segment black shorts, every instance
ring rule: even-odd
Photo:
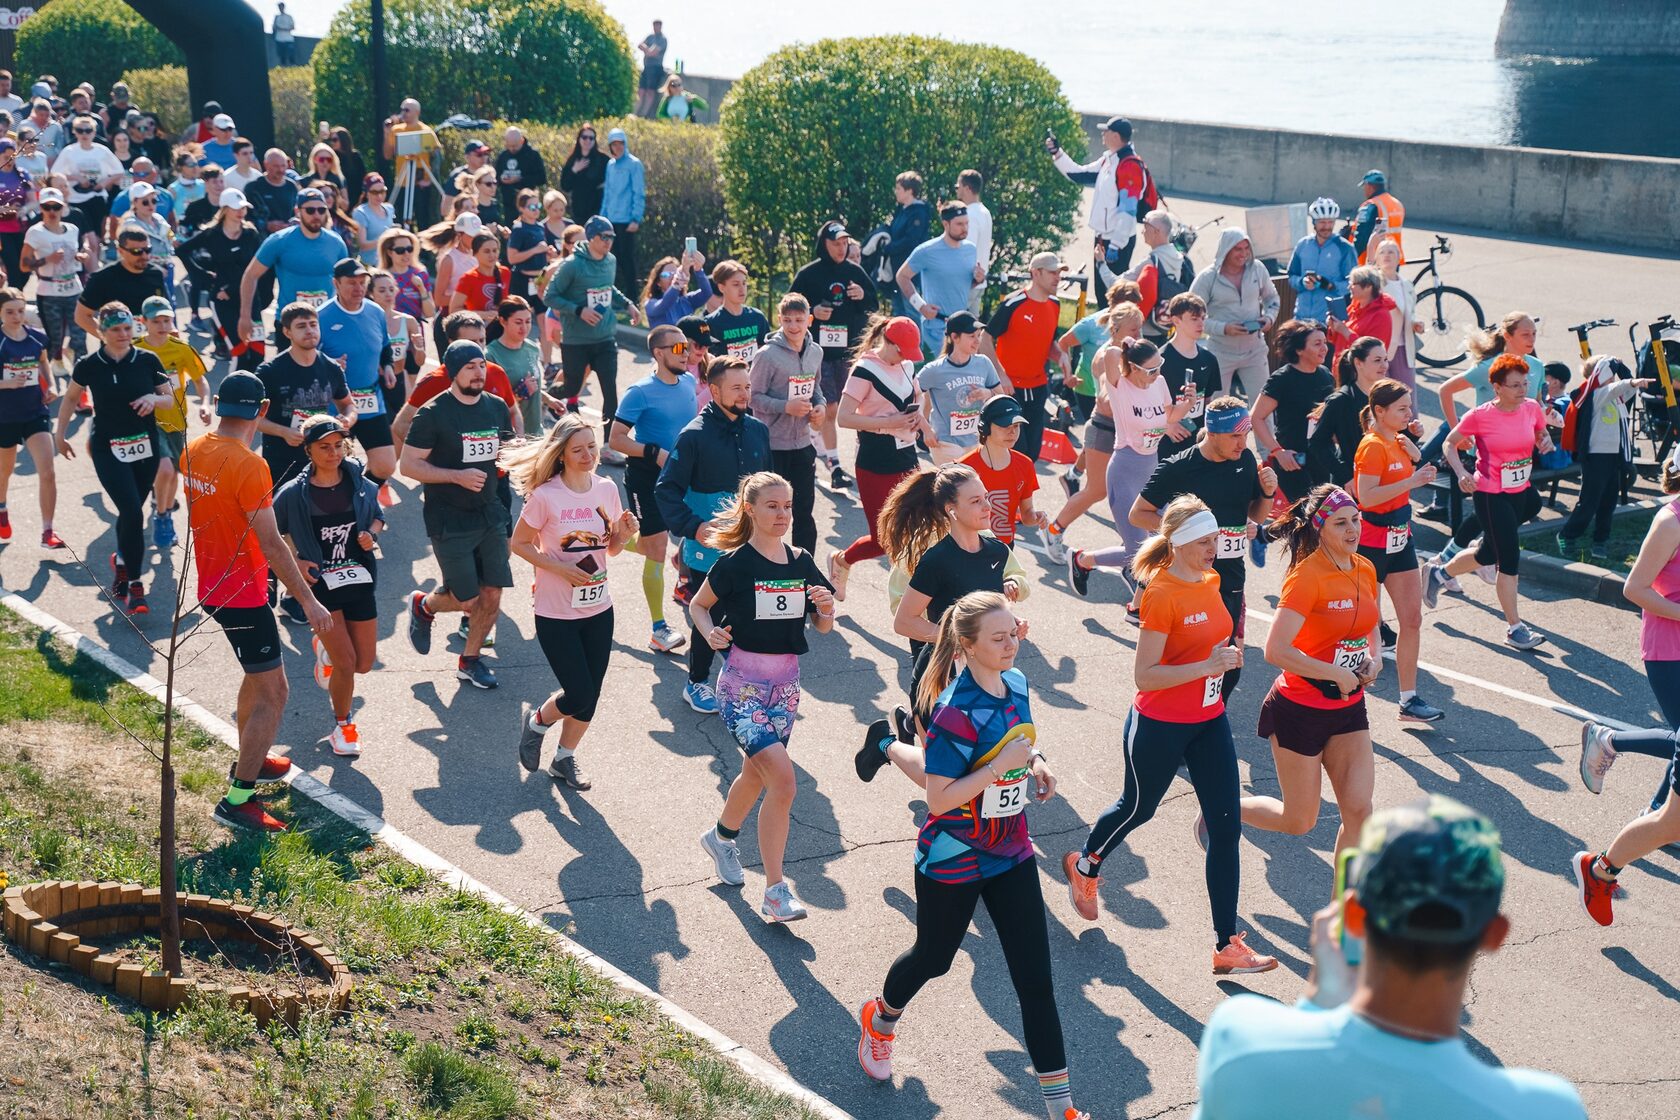
[[[32,436],[49,432],[51,428],[50,420],[45,414],[32,420],[5,422],[0,422],[0,449],[10,449],[22,445]]]
[[[314,592],[317,599],[329,612],[341,613],[347,622],[365,622],[375,620],[378,616],[376,595],[372,586],[361,586],[330,590],[317,586]]]
[[[1389,574],[1403,573],[1417,570],[1419,565],[1414,538],[1409,535],[1405,547],[1398,552],[1389,553],[1384,546],[1359,545],[1358,553],[1371,562],[1376,572],[1376,577],[1379,584],[1384,582]]]
[[[283,654],[278,626],[272,609],[266,605],[251,607],[207,607],[206,611],[223,629],[241,667],[246,674],[257,674],[280,668]]]
[[[1336,708],[1318,708],[1299,703],[1281,694],[1275,683],[1263,702],[1259,715],[1258,734],[1264,738],[1276,737],[1278,747],[1309,758],[1321,756],[1333,736],[1368,730],[1368,719],[1363,692],[1353,704]]]
[[[360,445],[365,452],[381,448],[394,446],[389,414],[372,415],[360,414],[350,434]]]
[[[639,535],[644,539],[668,531],[668,527],[659,509],[655,496],[655,487],[658,477],[658,471],[643,460],[632,460],[627,467],[624,478],[629,508],[640,524]]]
[[[844,358],[830,358],[825,356],[821,363],[819,383],[824,401],[833,404],[839,401],[850,371],[850,363]]]
[[[397,370],[393,385],[387,387],[381,382],[381,392],[385,409],[384,416],[389,429],[389,419],[402,409],[406,402],[408,394],[403,370]]]
[[[647,67],[642,70],[639,79],[638,88],[642,90],[652,90],[656,91],[661,89],[667,77],[667,73],[663,67]]]

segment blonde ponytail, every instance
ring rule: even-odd
[[[1143,583],[1150,582],[1171,565],[1173,553],[1170,538],[1182,525],[1195,515],[1208,509],[1203,501],[1191,494],[1181,494],[1173,499],[1162,511],[1160,528],[1140,546],[1131,563],[1132,572]]]
[[[989,591],[977,591],[964,595],[948,608],[938,623],[939,636],[932,649],[915,698],[916,705],[922,712],[931,712],[939,697],[955,675],[955,663],[965,644],[971,644],[979,633],[981,619],[997,610],[1009,611],[1009,603],[1002,594]]]

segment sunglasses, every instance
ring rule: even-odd
[[[579,140],[590,140],[592,141],[596,139],[596,135],[593,133],[583,133],[579,135]]]
[[[677,341],[666,347],[674,356],[683,357],[688,353],[691,344],[686,341]]]
[[[328,208],[324,206],[307,206],[299,208],[299,212],[305,214],[327,214]]]
[[[394,245],[390,247],[390,251],[393,255],[400,254],[408,254],[413,252],[413,245]]]
[[[137,247],[124,245],[120,247],[123,252],[138,256],[148,256],[152,254],[152,250],[149,246]]]
[[[77,127],[73,130],[75,134],[82,135],[93,135],[96,130],[92,128]]]
[[[135,206],[141,206],[146,205],[155,206],[157,201],[153,198],[147,197],[148,198],[136,199],[131,203]]]
[[[540,204],[533,202],[528,204],[523,208],[527,211],[532,212],[538,212],[541,208]]]
[[[671,280],[674,276],[674,272],[667,270],[659,272],[659,278],[663,280]]]
[[[53,203],[46,204],[43,204],[40,208],[44,211],[61,211],[65,208],[61,204]]]

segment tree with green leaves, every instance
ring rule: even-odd
[[[1062,248],[1075,232],[1080,189],[1056,171],[1042,149],[1044,131],[1077,136],[1082,126],[1054,77],[1038,62],[1015,50],[912,36],[826,40],[777,50],[735,84],[719,112],[722,141],[718,156],[730,217],[744,244],[737,246],[774,271],[790,271],[809,258],[816,229],[826,218],[841,217],[856,236],[890,218],[894,177],[902,171],[917,170],[928,184],[930,201],[952,197],[958,172],[971,167],[985,175],[987,204],[994,215],[994,266],[1018,267],[1036,250]]]
[[[58,74],[72,83],[89,80],[101,97],[127,69],[185,65],[181,51],[133,8],[120,0],[53,0],[21,25],[17,33],[14,68],[19,76],[18,87],[25,93],[37,74]]]

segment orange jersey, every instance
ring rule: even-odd
[[[1369,638],[1379,622],[1376,573],[1370,561],[1356,554],[1348,571],[1340,568],[1319,548],[1287,573],[1278,607],[1299,613],[1305,620],[1292,645],[1311,658],[1352,668],[1359,656],[1381,657],[1381,649],[1369,648]],[[1277,686],[1279,693],[1307,707],[1338,708],[1358,702],[1360,691],[1345,699],[1330,699],[1299,675],[1285,670]]]
[[[1161,665],[1184,665],[1204,661],[1233,634],[1233,623],[1219,594],[1220,578],[1212,569],[1194,584],[1164,570],[1145,587],[1140,606],[1141,628],[1167,635]],[[1172,723],[1198,723],[1218,717],[1225,709],[1222,691],[1223,673],[1158,690],[1137,692],[1134,703],[1138,712],[1151,718]]]
[[[1356,477],[1377,477],[1378,485],[1386,486],[1411,477],[1414,472],[1413,463],[1397,439],[1388,439],[1371,432],[1361,439],[1354,457],[1354,472]],[[1375,504],[1360,501],[1361,511],[1375,513],[1388,513],[1408,506],[1410,502],[1409,494],[1404,492],[1384,502]]]
[[[271,506],[272,478],[267,462],[243,443],[210,431],[189,442],[181,463],[191,536],[199,578],[198,595],[209,606],[254,607],[268,605],[268,564],[250,523],[257,510]]]

